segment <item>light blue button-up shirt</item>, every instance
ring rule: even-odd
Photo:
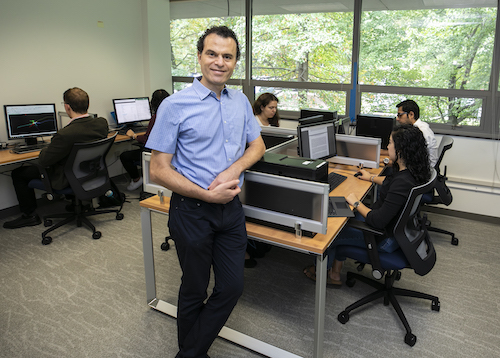
[[[253,114],[252,108],[246,96],[239,91],[226,88],[222,90],[220,101],[214,92],[202,85],[198,79],[194,79],[193,85],[166,98],[159,107],[155,123],[146,144],[147,148],[166,153],[173,154],[172,164],[178,172],[194,183],[205,189],[210,185],[217,175],[226,169],[242,156],[246,148],[246,144],[258,138],[260,134],[260,127]],[[239,185],[241,186],[244,178],[242,172]]]

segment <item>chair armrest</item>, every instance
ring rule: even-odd
[[[347,225],[360,230],[364,232],[366,232],[370,233],[374,235],[381,236],[385,234],[385,231],[381,229],[377,229],[370,226],[364,222],[356,219],[350,219],[347,224]]]
[[[377,244],[375,236],[381,236],[385,234],[384,230],[377,229],[370,226],[364,222],[359,220],[354,219],[350,219],[347,224],[349,226],[361,230],[363,233],[365,243],[372,268],[372,276],[378,280],[382,278],[384,271],[381,266],[377,248]]]

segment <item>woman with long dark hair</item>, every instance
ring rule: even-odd
[[[359,179],[373,182],[380,185],[380,197],[370,208],[366,206],[352,193],[346,198],[347,202],[357,210],[356,218],[377,229],[384,229],[387,233],[392,234],[394,227],[412,188],[428,181],[430,177],[429,159],[426,142],[422,133],[418,128],[410,125],[403,125],[396,128],[391,134],[388,147],[389,157],[393,164],[392,169],[392,174],[385,177],[374,176],[365,170],[361,169]],[[335,248],[340,245],[347,245],[365,247],[365,243],[362,231],[346,226],[327,250],[328,258],[328,266],[327,284],[341,285],[340,277],[343,261],[335,260]],[[391,253],[399,247],[393,236],[377,239],[378,251]],[[315,268],[312,264],[304,269],[304,274],[311,279],[315,280]]]
[[[254,103],[253,108],[254,114],[259,123],[262,127],[271,126],[279,127],[279,119],[280,119],[277,107],[279,100],[274,94],[270,93],[262,93],[257,99]]]

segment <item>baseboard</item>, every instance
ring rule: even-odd
[[[500,225],[500,218],[492,216],[470,213],[459,211],[449,209],[441,207],[427,206],[427,205],[422,208],[422,211],[435,213],[444,215],[472,220],[482,222],[495,224]]]

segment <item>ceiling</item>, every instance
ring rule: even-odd
[[[353,11],[354,7],[354,0],[253,0],[253,15],[274,14],[304,13],[327,12],[336,12]],[[245,0],[170,0],[171,16],[172,19],[185,18],[220,17],[228,16],[242,16],[245,12]],[[363,10],[371,11],[378,10],[399,10],[468,7],[497,7],[497,0],[363,0]]]

